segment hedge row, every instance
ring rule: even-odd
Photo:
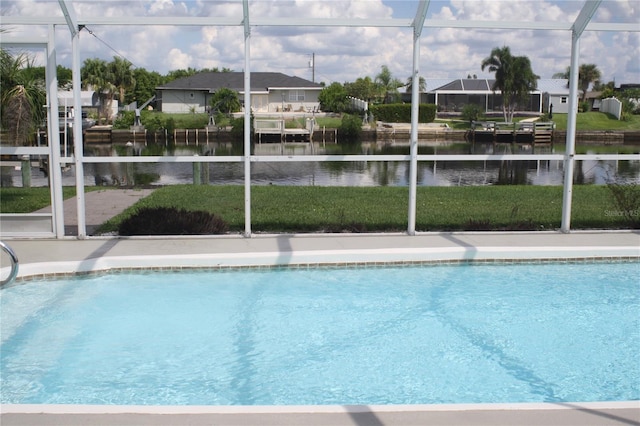
[[[411,122],[411,104],[382,104],[370,106],[370,109],[376,120],[387,122],[402,122],[404,123]],[[423,123],[429,123],[434,121],[436,116],[436,105],[432,104],[420,104],[419,107],[418,122]]]

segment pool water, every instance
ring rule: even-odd
[[[415,404],[639,400],[640,392],[640,263],[603,263],[430,266],[419,267],[286,269],[202,272],[114,274],[54,281],[34,281],[1,289],[1,402],[28,404],[222,405]]]

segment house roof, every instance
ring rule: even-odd
[[[557,95],[569,95],[569,88],[568,79],[539,79],[537,84],[539,92],[546,93]]]
[[[433,90],[444,91],[491,91],[495,80],[481,79],[455,79],[444,85],[436,88]]]
[[[434,79],[433,84],[429,84],[429,80],[427,80],[427,91],[432,93],[437,92],[493,92],[492,88],[496,79],[460,79],[450,80]],[[568,79],[539,79],[537,82],[537,92],[546,93],[561,95],[569,93]]]
[[[244,92],[244,72],[201,72],[188,77],[177,79],[155,89],[192,90],[207,90],[210,92],[214,92],[222,88],[228,88],[240,92]],[[250,77],[251,91],[256,92],[265,91],[269,89],[291,89],[322,90],[322,85],[298,77],[286,75],[282,73],[272,72],[251,72]]]

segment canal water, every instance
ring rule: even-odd
[[[274,162],[260,161],[251,163],[252,184],[259,185],[356,186],[407,186],[409,178],[409,163],[404,161],[308,162]],[[544,185],[563,185],[563,161],[427,161],[418,163],[418,186],[457,186],[511,184]],[[85,156],[114,156],[114,163],[85,164],[85,185],[123,185],[132,180],[139,185],[165,185],[194,183],[194,169],[192,163],[145,163],[127,164],[118,162],[116,157],[126,155],[126,147],[108,145],[89,145],[85,150]],[[409,142],[375,142],[350,145],[316,143],[272,143],[254,144],[251,154],[264,156],[277,155],[291,156],[302,155],[408,155]],[[574,178],[576,183],[595,184],[640,182],[640,161],[578,161]],[[435,142],[420,142],[419,154],[550,154],[558,152],[551,146],[523,146]],[[133,148],[133,156],[189,156],[193,155],[242,156],[242,145],[229,143],[172,146],[136,144]],[[244,183],[244,165],[240,163],[202,163],[201,178],[203,182],[215,185]],[[3,170],[2,186],[21,186],[21,173],[19,169]],[[36,167],[32,167],[32,186],[47,186],[47,176]],[[63,169],[63,185],[75,186],[75,171],[72,164]]]

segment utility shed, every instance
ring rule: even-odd
[[[548,113],[552,104],[553,106],[553,112],[558,113],[568,113],[569,109],[569,85],[567,79],[542,79],[538,81],[538,88],[543,94],[543,112]]]

